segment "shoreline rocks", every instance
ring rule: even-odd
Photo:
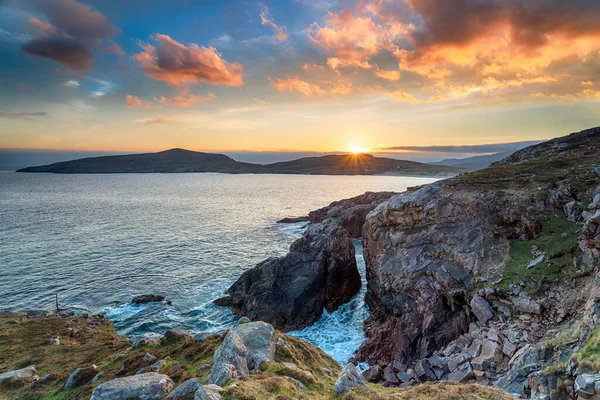
[[[352,240],[342,228],[335,224],[314,224],[309,227],[303,237],[293,243],[288,254],[283,257],[267,259],[244,273],[240,277],[227,291],[228,296],[215,300],[216,305],[231,306],[234,313],[247,317],[251,320],[264,321],[283,331],[299,329],[312,325],[320,318],[324,309],[331,312],[351,299],[360,289],[361,282],[356,263],[354,246]]]

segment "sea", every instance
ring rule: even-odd
[[[113,322],[118,332],[135,340],[153,334],[161,334],[171,328],[181,328],[196,333],[206,332],[217,333],[234,326],[238,318],[229,309],[212,304],[242,273],[266,258],[285,255],[291,243],[302,236],[306,223],[278,224],[280,218],[305,215],[334,201],[372,191],[404,191],[407,187],[431,183],[436,179],[392,176],[359,176],[183,174],[118,174],[64,175],[0,172],[0,309],[12,311],[54,309],[57,294],[60,307],[81,313],[102,313]],[[314,326],[290,333],[318,346],[341,363],[346,362],[364,340],[363,321],[370,313],[363,300],[366,287],[364,280],[365,267],[360,240],[355,240],[357,262],[363,279],[363,288],[351,301],[332,313],[325,312]],[[171,303],[131,304],[132,297],[144,294],[165,295]]]

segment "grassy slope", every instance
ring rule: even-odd
[[[0,385],[0,399],[38,399],[49,400],[89,398],[94,387],[102,382],[118,377],[132,375],[147,364],[142,357],[148,352],[168,362],[160,372],[170,376],[177,384],[193,377],[205,378],[209,372],[214,352],[222,342],[224,335],[213,336],[200,342],[184,341],[168,345],[155,345],[131,348],[127,339],[117,335],[112,324],[103,318],[30,318],[13,314],[2,314],[0,318],[0,368],[2,372],[35,364],[39,376],[49,373],[55,375],[52,380],[16,387],[6,384]],[[333,387],[341,366],[321,350],[301,340],[278,332],[277,336],[285,341],[287,348],[277,348],[275,361],[263,364],[260,372],[240,380],[233,386],[226,385],[225,399],[263,400],[272,399],[315,399],[445,399],[449,400],[510,399],[507,395],[493,389],[476,385],[458,385],[447,383],[432,385],[424,385],[408,389],[386,388],[371,384],[354,392],[339,396],[333,395]],[[85,367],[95,363],[104,374],[96,384],[88,384],[69,390],[64,390],[64,384],[72,370],[78,367]],[[310,374],[299,373],[284,367],[283,362],[292,362]],[[49,338],[61,336],[61,344],[57,346],[49,344]],[[300,380],[305,387],[301,387],[285,376]],[[77,332],[73,337],[69,337],[69,327]],[[334,372],[331,377],[321,368],[326,368]],[[116,354],[123,354],[118,360],[113,359]]]

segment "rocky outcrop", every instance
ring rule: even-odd
[[[131,303],[136,304],[144,304],[154,302],[161,302],[166,299],[165,298],[164,296],[151,294],[146,294],[148,295],[140,295],[133,298],[132,297]]]
[[[194,397],[197,390],[202,387],[200,379],[196,378],[192,378],[182,383],[175,388],[164,400],[194,400]]]
[[[306,217],[285,218],[277,222],[280,223],[294,223],[303,222],[320,223],[326,221],[334,221],[340,224],[348,233],[353,238],[358,238],[362,236],[362,229],[367,214],[373,210],[376,206],[387,200],[396,194],[395,192],[367,192],[361,195],[351,198],[333,202],[329,205],[320,209],[312,211]]]
[[[314,224],[309,227],[303,237],[293,243],[288,254],[284,257],[267,259],[243,274],[227,291],[228,296],[217,300],[215,304],[231,306],[234,313],[256,320],[268,322],[278,329],[286,331],[303,328],[317,322],[324,310],[333,311],[348,300],[360,289],[361,281],[356,264],[354,247],[352,241],[344,229],[335,224]]]
[[[384,379],[388,385],[437,380],[491,384],[496,381],[509,392],[523,394],[529,378],[540,370],[539,362],[550,360],[534,346],[557,332],[556,326],[569,318],[573,321],[581,316],[581,306],[590,294],[591,273],[598,265],[598,207],[600,190],[593,166],[599,163],[600,127],[528,148],[491,168],[433,184],[394,196],[378,206],[367,215],[363,229],[363,241],[368,283],[366,301],[374,313],[365,323],[366,341],[357,353],[357,359],[382,366]],[[540,247],[526,243],[534,239]],[[407,366],[403,372],[395,364]]]
[[[240,325],[229,331],[224,340],[222,346],[217,349],[214,356],[214,363],[210,374],[208,378],[209,383],[221,386],[230,379],[235,379],[239,377],[243,377],[256,372],[262,363],[272,360],[275,354],[275,331],[272,325],[262,322],[251,322]]]
[[[163,399],[172,389],[174,384],[169,376],[151,372],[143,374],[114,379],[103,383],[94,389],[90,400],[123,400],[130,399],[159,400]]]

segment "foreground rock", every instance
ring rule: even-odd
[[[220,386],[212,384],[200,386],[195,394],[194,400],[218,400],[222,399],[222,395],[219,393],[223,390]]]
[[[169,376],[151,372],[149,373],[114,379],[101,384],[94,389],[90,400],[127,400],[132,399],[155,400],[162,400],[173,388],[174,384]]]
[[[221,386],[228,380],[246,376],[257,371],[262,363],[273,360],[275,353],[275,331],[272,325],[262,322],[251,322],[240,325],[229,331],[224,340],[222,346],[217,349],[214,356],[214,364],[208,379],[209,383]]]
[[[80,386],[91,381],[97,375],[99,371],[95,365],[90,366],[92,367],[80,368],[75,369],[69,377],[64,387],[68,389],[75,387]]]
[[[33,378],[36,374],[35,366],[31,365],[31,366],[17,370],[10,371],[2,373],[0,373],[0,383],[6,380],[25,380]]]
[[[331,312],[350,299],[360,288],[361,282],[356,263],[354,246],[348,234],[337,224],[316,224],[309,227],[304,236],[293,243],[288,254],[284,257],[267,259],[253,268],[245,272],[227,291],[228,296],[217,300],[215,304],[231,306],[235,313],[256,320],[268,322],[278,329],[285,331],[304,328],[318,321],[324,308]]]
[[[334,388],[334,392],[339,394],[344,393],[362,385],[366,385],[366,381],[360,373],[352,363],[348,363],[342,370],[335,384]]]

